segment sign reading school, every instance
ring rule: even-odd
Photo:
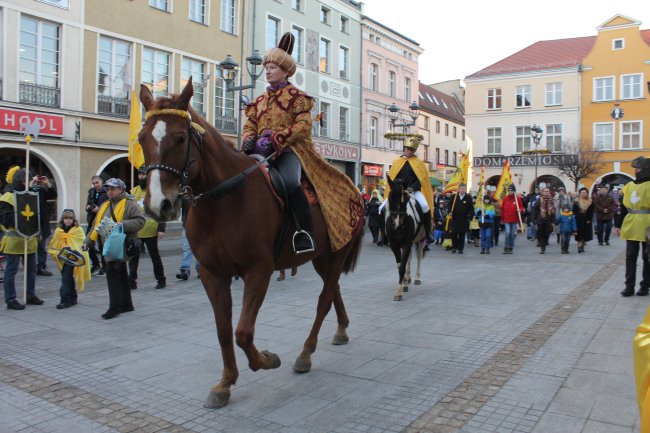
[[[0,131],[17,132],[21,132],[22,125],[30,125],[37,121],[40,127],[39,134],[59,137],[63,137],[63,132],[64,116],[12,109],[4,108],[0,108]]]

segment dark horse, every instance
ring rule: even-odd
[[[386,214],[386,233],[389,244],[397,262],[399,277],[398,284],[394,296],[394,301],[402,301],[403,293],[408,291],[408,285],[411,281],[410,272],[411,251],[414,244],[416,245],[417,261],[417,270],[414,282],[415,286],[421,284],[420,275],[420,266],[424,250],[425,230],[421,223],[416,222],[421,218],[415,201],[399,181],[393,181],[387,177],[390,188],[388,200],[388,210]]]
[[[315,322],[293,367],[296,372],[308,372],[311,367],[311,356],[315,351],[320,328],[333,303],[337,314],[338,325],[333,344],[345,344],[348,340],[346,329],[349,322],[341,295],[338,281],[341,273],[353,271],[360,249],[362,232],[336,253],[331,251],[325,221],[319,206],[312,207],[316,251],[295,256],[289,241],[285,244],[278,260],[274,261],[273,246],[283,220],[283,208],[272,195],[261,169],[251,170],[244,183],[242,173],[253,166],[255,161],[237,150],[189,106],[193,88],[191,78],[180,95],[170,98],[162,97],[155,100],[147,87],[141,86],[140,99],[147,111],[147,117],[139,136],[148,169],[148,185],[144,206],[152,216],[163,222],[178,218],[183,197],[193,196],[194,203],[186,219],[186,232],[191,248],[201,267],[201,280],[213,308],[224,367],[221,381],[212,387],[205,405],[213,409],[228,404],[231,386],[236,383],[238,376],[233,341],[231,282],[233,276],[242,276],[244,283],[242,309],[234,335],[236,343],[246,354],[251,370],[279,368],[280,360],[276,354],[258,350],[254,344],[254,332],[257,315],[264,300],[273,270],[296,267],[310,260],[324,283],[318,302]],[[221,190],[221,198],[200,194],[216,188]],[[239,186],[231,193],[233,177]]]

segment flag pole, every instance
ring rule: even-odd
[[[135,153],[134,144],[130,142],[132,141],[129,138],[128,149],[128,153],[130,156],[130,180],[131,190],[133,190],[134,186],[134,165]],[[133,100],[135,91],[131,90],[131,100],[132,98],[130,105],[131,109],[133,109]]]
[[[524,233],[523,222],[522,220],[520,208],[518,202],[518,196],[515,190],[515,195],[514,195],[517,212],[518,217],[520,225],[520,229],[522,233]]]
[[[29,266],[28,265],[28,238],[23,236],[24,242],[24,249],[23,272],[23,299],[26,304],[27,301],[27,280]],[[30,143],[32,139],[31,135],[28,132],[25,136],[26,150],[25,178],[25,192],[28,192],[30,180],[29,170],[30,154]]]

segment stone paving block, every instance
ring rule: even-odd
[[[536,426],[532,431],[534,433],[553,433],[557,432],[568,433],[581,433],[586,421],[584,419],[548,413],[543,415]]]
[[[591,420],[628,427],[633,427],[638,417],[638,409],[636,405],[631,405],[629,399],[618,395],[599,395],[589,416],[590,421]]]
[[[582,433],[634,433],[638,431],[632,427],[626,427],[607,423],[603,423],[591,420],[588,420],[585,425]]]
[[[556,395],[549,407],[548,412],[563,415],[582,418],[587,418],[597,400],[597,395],[574,390],[567,388],[561,388]]]

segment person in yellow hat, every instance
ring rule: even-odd
[[[420,141],[417,137],[409,137],[405,139],[403,147],[403,155],[394,160],[388,175],[393,181],[397,181],[414,192],[412,195],[418,203],[422,211],[423,217],[422,219],[427,239],[431,232],[431,209],[433,209],[433,191],[430,183],[428,170],[423,162],[416,154]],[[383,196],[387,199],[390,192],[390,188],[388,185]],[[383,210],[383,204],[387,203],[386,199],[382,205]]]

